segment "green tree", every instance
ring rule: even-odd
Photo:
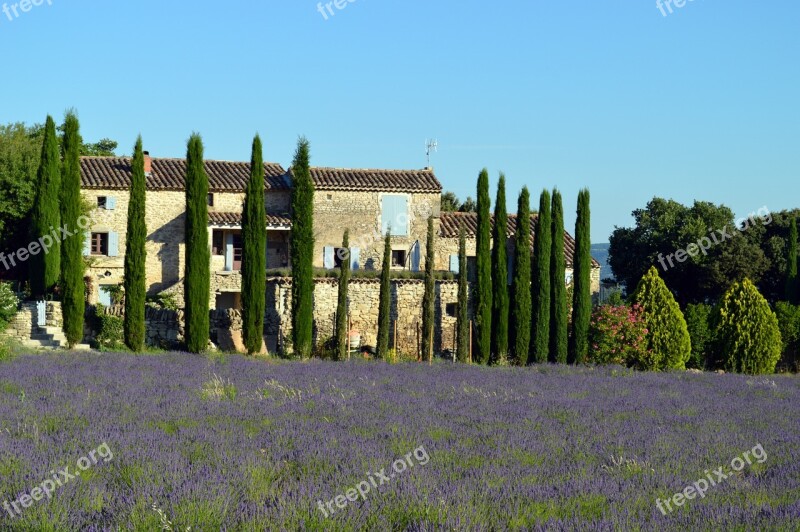
[[[679,306],[666,284],[660,277],[657,269],[653,266],[640,281],[631,299],[632,303],[642,306],[648,331],[647,335],[648,347],[651,353],[651,361],[645,363],[641,369],[670,370],[680,370],[685,369],[685,364],[690,359],[692,350],[691,339],[686,322]]]
[[[509,306],[507,240],[507,226],[508,220],[506,203],[505,176],[501,173],[499,178],[495,206],[492,257],[492,285],[494,289],[492,312],[492,322],[493,326],[491,348],[495,361],[507,359],[509,340]]]
[[[798,266],[797,262],[798,244],[797,220],[794,217],[790,223],[787,254],[787,262],[786,289],[785,300],[793,304],[797,304],[800,297],[798,290]]]
[[[550,272],[552,238],[551,197],[549,191],[544,190],[540,197],[540,203],[535,232],[533,257],[532,262],[532,297],[533,307],[531,341],[531,350],[532,360],[537,363],[547,362],[550,348],[550,331],[551,308]]]
[[[184,288],[185,308],[185,341],[188,352],[199,353],[207,349],[209,337],[210,252],[208,246],[208,177],[204,167],[202,138],[195,132],[189,139],[187,148],[185,241],[186,247]]]
[[[530,197],[528,189],[524,187],[519,196],[516,223],[514,261],[514,271],[511,294],[511,309],[509,334],[512,354],[518,364],[523,366],[527,364],[530,344],[531,320],[531,259],[530,236]]]
[[[490,243],[491,239],[491,229],[489,183],[488,169],[483,169],[479,175],[478,190],[477,234],[476,238],[477,258],[477,273],[478,283],[476,303],[477,354],[476,361],[482,364],[486,364],[490,361],[491,349],[493,292]]]
[[[766,374],[773,373],[781,356],[782,339],[777,318],[766,300],[751,281],[746,280],[735,283],[722,298],[712,318],[712,327],[715,337],[713,344],[714,364],[721,364],[726,371],[749,374]]]
[[[61,226],[59,198],[61,191],[61,163],[55,123],[50,115],[47,116],[37,179],[37,190],[31,218],[31,241],[48,238],[51,242],[50,248],[30,257],[30,278],[31,296],[42,297],[51,292],[58,283],[61,273],[61,235],[53,239],[52,233]]]
[[[293,185],[292,192],[292,203],[293,223],[291,231],[291,258],[293,277],[292,293],[293,301],[292,311],[293,341],[295,354],[305,359],[311,355],[313,338],[313,303],[314,289],[313,266],[314,244],[313,212],[314,188],[310,172],[309,142],[304,137],[299,139],[292,166]]]
[[[349,237],[349,229],[345,229],[342,245],[343,252],[346,256],[342,257],[338,287],[338,298],[336,318],[337,360],[345,360],[349,358],[349,341],[348,318],[348,299],[349,283],[351,275],[351,263]]]
[[[249,182],[247,186],[242,221],[242,237],[243,241],[242,258],[242,299],[243,339],[249,355],[260,353],[264,344],[263,336],[264,326],[266,279],[266,247],[267,241],[264,184],[263,150],[260,136],[256,135],[253,139]]]
[[[478,207],[476,201],[469,195],[466,200],[462,203],[458,210],[460,212],[464,212],[473,213],[477,212]]]
[[[128,207],[126,237],[126,247],[124,261],[124,288],[125,292],[124,339],[128,348],[135,352],[142,352],[145,341],[146,267],[146,243],[147,231],[145,219],[146,205],[146,192],[143,147],[141,135],[135,143],[132,165],[130,196]]]
[[[442,194],[441,199],[441,212],[454,212],[458,211],[461,205],[460,201],[455,193],[451,191],[447,191]]]
[[[565,282],[566,277],[565,272],[566,268],[564,250],[564,223],[562,198],[560,193],[556,188],[553,192],[552,201],[552,239],[550,268],[551,272],[551,295],[550,350],[551,362],[563,364],[567,362],[568,356],[568,311],[567,292]]]
[[[457,335],[457,357],[459,361],[463,363],[468,361],[469,357],[470,329],[468,312],[469,308],[469,290],[467,269],[466,246],[466,231],[462,221],[459,230],[459,255],[458,296]]]
[[[386,359],[388,355],[390,347],[390,337],[391,289],[391,257],[392,253],[391,238],[391,229],[386,232],[380,284],[378,327],[378,331],[376,351],[378,357]]]
[[[575,248],[573,264],[573,280],[574,278],[572,333],[570,340],[570,362],[577,364],[583,364],[587,361],[589,344],[588,339],[589,328],[592,311],[591,286],[591,270],[592,266],[590,220],[590,195],[588,189],[579,191],[575,235]]]
[[[709,343],[712,338],[712,333],[709,322],[712,314],[712,308],[709,304],[700,303],[698,304],[687,304],[684,315],[691,341],[692,354],[686,365],[691,368],[702,370],[706,368],[707,350]]]
[[[63,147],[64,145],[64,157],[62,170],[60,207],[61,211],[61,222],[73,235],[63,240],[61,248],[61,278],[63,294],[62,300],[63,328],[69,347],[72,348],[82,340],[85,308],[85,289],[84,278],[85,264],[83,258],[83,244],[84,234],[82,230],[85,224],[80,224],[82,200],[81,196],[80,147],[82,143],[78,118],[73,111],[68,111],[65,117]]]
[[[433,359],[434,341],[435,311],[435,284],[434,267],[435,261],[434,222],[433,217],[429,217],[426,250],[425,281],[425,286],[422,307],[422,341],[423,355],[429,362]]]

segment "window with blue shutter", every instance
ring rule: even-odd
[[[450,272],[458,274],[460,270],[459,265],[459,256],[457,255],[450,255]]]
[[[335,248],[331,246],[325,246],[323,249],[323,267],[326,269],[333,269],[335,266],[335,257],[334,259]]]
[[[413,272],[420,272],[421,252],[421,246],[419,241],[417,240],[414,245],[412,249],[411,262],[411,268]]]
[[[87,231],[84,234],[83,251],[83,255],[85,256],[89,256],[92,254],[91,247],[91,232]]]
[[[358,270],[360,267],[360,248],[351,248],[350,250],[351,270]]]
[[[111,295],[108,289],[109,287],[104,286],[100,286],[98,293],[98,303],[99,303],[105,306],[111,306],[112,301],[111,300]]]
[[[225,271],[233,271],[234,251],[234,236],[231,232],[226,234],[225,249]]]
[[[106,210],[114,210],[116,207],[116,198],[111,196],[107,196],[105,206]]]
[[[408,197],[403,195],[384,195],[382,198],[382,234],[385,235],[388,230],[391,229],[391,236],[408,236],[409,232]]]
[[[118,233],[112,232],[108,232],[108,257],[117,257],[119,254],[119,237]]]

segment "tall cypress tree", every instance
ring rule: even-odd
[[[302,358],[307,358],[311,355],[313,338],[313,301],[314,289],[313,266],[314,244],[313,219],[313,210],[314,188],[310,173],[309,142],[303,137],[299,139],[292,166],[293,185],[292,192],[292,203],[293,223],[291,233],[291,257],[293,281],[292,290],[292,328],[294,353]]]
[[[378,327],[377,346],[377,356],[386,359],[389,352],[390,338],[391,287],[391,258],[392,252],[390,230],[386,233],[380,284]]]
[[[786,296],[786,300],[793,304],[797,304],[800,299],[798,280],[798,262],[797,258],[798,248],[798,234],[796,217],[793,217],[790,222],[789,229],[789,235],[787,259],[787,269]]]
[[[506,358],[508,353],[509,337],[509,305],[507,241],[507,226],[508,220],[506,203],[505,176],[501,173],[499,178],[495,206],[492,259],[492,281],[494,287],[492,321],[493,326],[492,341],[492,351],[495,361]]]
[[[349,358],[348,304],[348,298],[349,284],[351,273],[351,258],[349,252],[350,247],[349,242],[349,228],[344,233],[342,247],[346,254],[341,263],[341,268],[338,286],[338,300],[336,318],[337,360],[345,360]]]
[[[531,350],[532,360],[537,363],[547,362],[550,345],[550,270],[552,239],[551,199],[549,191],[545,190],[541,194],[535,234],[532,264],[532,299],[533,307],[531,341]]]
[[[528,189],[524,187],[519,196],[516,223],[514,265],[514,273],[512,282],[510,327],[509,329],[511,352],[518,365],[527,365],[530,345],[531,319],[531,286],[530,209],[530,197]]]
[[[52,117],[47,115],[40,164],[37,175],[37,184],[36,197],[32,213],[31,242],[43,238],[49,238],[52,242],[49,248],[31,257],[30,278],[31,296],[42,297],[51,292],[59,280],[61,273],[61,244],[60,235],[53,239],[52,232],[61,226],[61,218],[59,200],[61,192],[61,163],[55,123]]]
[[[267,241],[264,184],[264,172],[262,142],[258,134],[253,139],[249,180],[247,185],[242,222],[242,236],[243,240],[242,259],[242,299],[243,339],[249,355],[260,353],[263,346],[266,280],[266,245]]]
[[[84,233],[79,228],[79,220],[81,216],[80,169],[80,151],[82,143],[78,118],[73,111],[68,111],[65,117],[63,145],[64,157],[62,171],[60,207],[62,225],[75,234],[66,238],[62,243],[61,272],[63,295],[62,305],[63,321],[63,329],[70,349],[81,342],[83,331],[85,304],[85,289],[84,278],[85,266],[83,256]]]
[[[128,207],[126,237],[126,248],[124,262],[125,313],[124,318],[124,330],[125,344],[135,353],[143,350],[145,339],[145,317],[146,283],[145,277],[146,259],[146,240],[147,232],[145,220],[146,200],[144,160],[141,135],[135,145],[132,166],[130,196]]]
[[[204,167],[202,138],[195,132],[189,139],[187,148],[185,241],[186,245],[184,288],[185,308],[185,341],[188,352],[199,353],[207,349],[209,338],[210,251],[208,245],[208,177]]]
[[[552,199],[552,225],[551,270],[551,314],[550,353],[551,361],[562,364],[566,363],[568,358],[568,312],[565,281],[566,277],[565,272],[566,268],[564,253],[564,223],[562,197],[559,191],[554,189]]]
[[[458,296],[457,335],[457,357],[460,362],[467,362],[469,357],[469,349],[470,333],[468,309],[469,307],[469,293],[466,250],[466,231],[462,221],[459,231],[459,260]]]
[[[573,283],[573,306],[572,333],[570,339],[570,362],[576,364],[583,364],[587,361],[589,344],[588,335],[592,309],[591,292],[591,268],[592,264],[591,249],[590,214],[590,195],[588,189],[584,189],[579,192],[575,236],[575,253],[573,263]]]
[[[434,250],[434,222],[433,217],[429,217],[426,250],[425,281],[425,286],[422,307],[422,346],[424,360],[432,361],[434,342],[435,298],[435,288],[434,265],[435,259]]]
[[[477,228],[476,244],[477,248],[477,273],[478,281],[476,318],[477,332],[477,354],[476,361],[482,364],[487,364],[490,360],[491,350],[493,292],[490,243],[491,233],[489,184],[488,170],[484,168],[481,172],[478,179]]]

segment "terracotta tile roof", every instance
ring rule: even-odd
[[[443,238],[458,238],[461,224],[464,225],[467,238],[475,238],[477,233],[477,213],[443,212],[440,218],[440,227],[439,236]],[[573,267],[573,258],[575,251],[575,239],[565,230],[564,249],[566,262],[568,267]],[[513,237],[516,233],[516,215],[509,215],[507,225],[507,234],[509,238]],[[531,214],[531,245],[532,247],[538,222],[538,214]],[[599,268],[600,264],[592,257],[592,264],[594,268]],[[494,224],[494,220],[492,215],[491,225],[493,230]]]
[[[209,211],[208,216],[210,225],[226,225],[241,226],[242,220],[242,213]],[[288,216],[272,215],[267,215],[267,225],[272,227],[276,226],[283,227],[291,227],[291,220]]]
[[[392,192],[425,193],[438,193],[442,192],[442,186],[431,169],[415,170],[348,169],[317,167],[311,167],[310,172],[316,190],[343,191]]]
[[[81,157],[82,187],[88,189],[130,189],[131,159],[127,157]],[[205,168],[209,178],[209,192],[244,192],[249,177],[250,162],[233,162],[205,160]],[[146,177],[147,190],[185,190],[186,159],[152,158],[152,173]],[[285,178],[286,171],[278,164],[265,162],[265,186],[267,190],[289,189],[289,185]]]

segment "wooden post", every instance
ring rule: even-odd
[[[470,326],[469,347],[469,364],[472,364],[472,360],[473,340],[473,322],[474,321],[470,320]]]

